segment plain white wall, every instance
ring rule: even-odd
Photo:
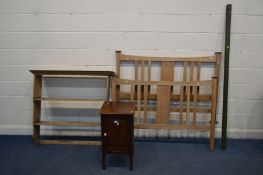
[[[121,50],[126,54],[169,56],[183,56],[210,55],[217,51],[224,51],[224,37],[225,5],[230,2],[233,6],[230,65],[229,102],[228,121],[228,136],[234,138],[263,138],[263,0],[149,0],[41,0],[0,0],[0,134],[31,134],[32,128],[32,76],[28,70],[33,69],[115,70],[115,50]],[[222,91],[222,84],[221,82],[218,112],[218,123],[217,135],[221,135]]]

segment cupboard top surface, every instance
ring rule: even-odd
[[[134,114],[135,110],[134,104],[129,102],[104,102],[104,103],[100,111],[100,114],[115,114],[126,115],[124,114],[132,115]]]

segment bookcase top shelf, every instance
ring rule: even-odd
[[[82,76],[85,75],[102,76],[115,76],[115,72],[111,71],[96,71],[80,70],[31,70],[29,71],[35,75],[78,75]]]

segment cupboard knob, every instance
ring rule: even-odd
[[[107,136],[107,135],[106,131],[103,135],[106,136]]]
[[[119,121],[115,120],[114,119],[114,123],[118,126],[119,126]]]

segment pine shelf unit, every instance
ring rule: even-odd
[[[107,85],[106,89],[107,93],[106,97],[106,101],[109,101],[110,95],[110,87],[112,78],[116,74],[112,71],[92,71],[70,70],[29,70],[34,76],[33,100],[33,136],[32,134],[33,139],[36,144],[67,144],[90,145],[99,145],[102,143],[99,141],[88,141],[66,140],[40,140],[40,126],[67,126],[92,127],[96,126],[99,127],[101,123],[95,122],[69,121],[45,121],[41,120],[41,105],[42,101],[67,101],[76,102],[97,101],[105,101],[105,99],[99,98],[94,99],[72,98],[62,98],[42,97],[42,86],[43,78],[55,77],[56,78],[86,78],[90,77],[103,78],[107,78]]]

